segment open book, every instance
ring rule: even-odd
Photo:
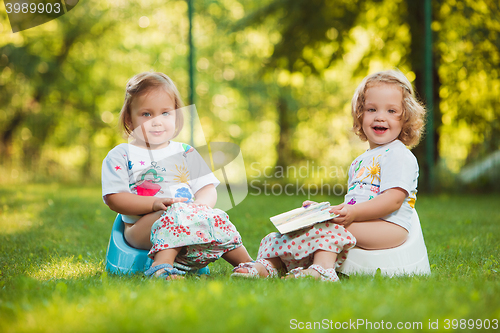
[[[317,223],[323,222],[338,216],[337,214],[329,213],[330,205],[329,201],[310,205],[305,208],[301,207],[269,218],[281,234],[287,233],[307,227]]]

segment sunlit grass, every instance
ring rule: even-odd
[[[40,281],[54,279],[63,279],[80,278],[93,276],[102,271],[102,263],[95,263],[84,260],[81,255],[77,258],[73,257],[74,256],[63,258],[51,258],[50,262],[39,266],[29,271],[27,275]],[[29,256],[33,257],[32,252]]]
[[[102,203],[99,188],[81,188],[50,185],[29,185],[23,192],[29,193],[29,199],[22,198],[17,190],[0,189],[0,203],[7,206],[0,215],[0,332],[131,332],[154,331],[183,332],[279,332],[289,330],[293,319],[302,322],[343,322],[360,319],[373,322],[420,322],[423,330],[428,329],[429,320],[443,322],[446,318],[500,319],[500,285],[498,280],[500,267],[500,213],[496,208],[499,196],[420,196],[417,205],[432,268],[432,275],[394,278],[364,276],[344,277],[340,284],[330,284],[309,280],[234,280],[229,278],[231,266],[222,260],[210,265],[211,277],[204,278],[189,277],[182,281],[167,282],[147,279],[140,274],[129,276],[107,275],[104,266],[105,252],[115,214]],[[238,228],[251,255],[255,257],[260,239],[273,229],[267,217],[299,205],[304,197],[249,196],[239,205],[228,213]],[[317,198],[338,203],[342,198]]]

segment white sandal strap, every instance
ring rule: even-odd
[[[302,267],[299,267],[295,268],[289,271],[287,275],[293,275],[295,278],[302,277],[302,271],[305,269]]]
[[[258,263],[262,264],[268,272],[268,278],[278,277],[278,272],[266,259],[260,259],[255,261],[249,262],[241,263],[233,269],[233,272],[231,276],[237,277],[258,278],[260,277],[260,275],[255,267],[255,264]],[[238,268],[245,268],[249,271],[247,273],[243,273],[235,272]]]
[[[255,278],[259,277],[259,274],[257,270],[254,266],[255,266],[255,262],[244,262],[246,263],[241,263],[233,269],[233,274],[230,276],[238,276],[251,278]],[[243,273],[235,272],[235,271],[240,268],[245,268],[249,271],[247,273]]]
[[[326,269],[319,265],[313,265],[309,266],[309,269],[312,269],[316,271],[320,274],[320,279],[323,281],[329,281],[334,282],[339,281],[339,279],[336,272],[334,268]]]

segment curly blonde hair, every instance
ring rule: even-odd
[[[172,99],[175,105],[175,126],[174,137],[177,136],[183,127],[184,121],[183,113],[179,109],[183,107],[183,103],[178,90],[173,81],[165,74],[158,72],[144,72],[136,75],[129,80],[126,86],[126,91],[124,103],[119,116],[119,123],[126,135],[130,135],[133,131],[131,120],[131,105],[133,100],[150,92],[156,89],[163,89]]]
[[[411,83],[401,71],[397,70],[389,70],[372,74],[364,78],[357,88],[352,99],[351,106],[351,111],[353,118],[353,130],[363,141],[367,141],[367,137],[362,128],[363,117],[366,91],[370,88],[379,84],[394,84],[402,89],[403,97],[403,103],[402,118],[403,122],[401,132],[397,138],[407,146],[412,147],[416,146],[419,142],[423,133],[423,128],[425,124],[425,118],[426,110],[424,106],[418,101]]]

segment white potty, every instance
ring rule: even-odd
[[[379,269],[382,275],[390,276],[417,275],[426,275],[431,273],[427,252],[418,215],[415,210],[411,222],[411,228],[406,242],[395,248],[380,250],[364,250],[359,248],[355,248],[349,251],[346,259],[338,271],[346,275],[363,274],[367,274],[374,275]]]

